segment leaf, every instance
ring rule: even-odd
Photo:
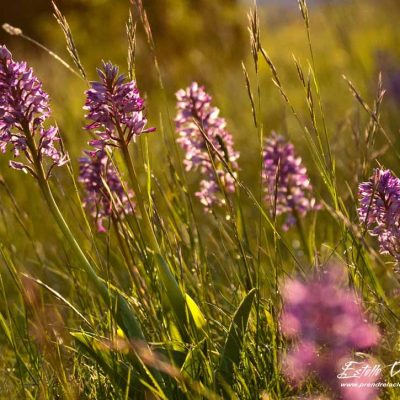
[[[206,320],[200,309],[194,300],[187,294],[185,294],[186,304],[190,312],[196,327],[200,332],[203,328],[204,328],[206,324]]]
[[[164,258],[159,254],[155,254],[156,261],[159,267],[160,277],[166,290],[169,303],[175,315],[180,334],[185,341],[189,341],[190,324],[192,320],[195,326],[198,330],[201,333],[206,321],[198,306],[190,296],[182,291],[177,282]]]
[[[114,313],[116,321],[120,326],[128,338],[130,339],[146,341],[144,334],[142,330],[141,325],[135,313],[121,294],[116,293],[114,299],[115,309]]]
[[[256,290],[257,289],[252,289],[241,302],[233,317],[223,351],[221,356],[218,370],[218,374],[226,384],[232,385],[233,381],[233,377],[234,365],[238,365],[240,360],[240,354],[242,349],[248,321]]]
[[[162,281],[167,293],[167,296],[171,307],[176,317],[180,332],[183,338],[187,338],[188,332],[188,321],[186,313],[186,303],[184,295],[179,286],[175,278],[171,272],[169,267],[164,259],[161,255],[157,254],[155,256],[159,269],[161,281]]]

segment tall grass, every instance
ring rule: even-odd
[[[293,382],[284,365],[295,343],[282,329],[282,312],[288,300],[281,287],[289,279],[307,282],[310,275],[321,274],[329,265],[338,264],[345,269],[344,292],[360,302],[363,317],[380,332],[379,345],[345,347],[347,356],[390,366],[398,359],[399,283],[393,254],[382,254],[375,237],[369,238],[369,227],[358,218],[358,184],[370,178],[373,168],[398,157],[396,135],[389,127],[392,123],[384,110],[384,82],[376,76],[376,97],[370,100],[347,73],[338,85],[349,85],[348,98],[354,98],[353,109],[348,111],[343,126],[333,131],[329,106],[325,104],[317,53],[314,48],[312,15],[305,0],[298,1],[308,55],[292,56],[292,72],[297,79],[295,95],[278,63],[269,54],[256,5],[249,12],[249,60],[244,63],[240,97],[248,96],[247,118],[253,125],[245,134],[251,147],[251,164],[229,159],[229,146],[206,125],[214,117],[190,118],[191,129],[197,132],[207,167],[187,171],[174,120],[175,111],[170,105],[174,98],[165,81],[152,30],[144,5],[140,0],[133,2],[127,25],[127,75],[130,81],[137,78],[135,60],[141,56],[136,45],[137,30],[143,30],[150,53],[164,105],[154,131],[128,138],[122,121],[113,121],[114,137],[106,152],[107,166],[115,172],[131,205],[116,213],[119,199],[105,175],[99,183],[112,211],[105,215],[104,232],[97,232],[96,218],[99,214],[85,207],[85,195],[75,160],[46,172],[37,142],[28,125],[24,129],[33,169],[3,170],[0,177],[1,214],[0,273],[0,342],[2,350],[0,396],[19,399],[81,399],[259,399],[308,398],[319,395],[329,398],[398,398],[398,388],[389,386],[367,396],[354,391],[346,394],[335,384],[327,384],[320,373],[305,376],[300,382]],[[287,137],[302,136],[293,142],[307,144],[294,151],[306,161],[317,205],[302,212],[295,204],[283,210],[279,177],[285,173],[283,157],[277,160],[275,182],[268,197],[265,177],[266,143],[272,138],[262,113],[272,97],[278,103],[295,133],[279,132]],[[85,67],[66,18],[53,2],[56,19],[65,36],[71,64],[16,28],[5,26],[6,31],[41,47],[87,87],[92,73]],[[355,147],[351,154],[356,176],[344,181],[340,170],[347,161],[335,139],[341,129]],[[207,170],[220,201],[203,209],[195,188]],[[61,131],[61,153],[68,154],[69,132]],[[152,155],[154,136],[164,151],[156,160]],[[276,93],[263,91],[265,74],[271,79]],[[296,157],[296,176],[309,176]],[[385,369],[380,379],[388,383],[398,382]],[[283,217],[289,212],[295,222],[286,230]],[[97,137],[95,131],[82,129],[88,141]],[[24,196],[35,200],[35,208],[20,199]],[[146,103],[146,113],[152,114],[151,97]],[[225,95],[235,102],[235,92]],[[285,188],[286,197],[291,196],[291,188]],[[255,182],[248,180],[250,168]],[[315,322],[315,336],[320,335]]]

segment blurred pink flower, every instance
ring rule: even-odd
[[[281,328],[283,333],[287,338],[296,339],[296,343],[288,352],[283,360],[284,373],[291,379],[294,384],[298,384],[309,375],[313,374],[332,389],[336,393],[340,392],[345,400],[363,400],[365,397],[355,397],[354,390],[351,397],[347,395],[348,391],[342,393],[337,376],[342,360],[350,355],[355,351],[365,350],[376,345],[380,339],[380,335],[376,326],[367,321],[361,306],[361,300],[349,289],[343,287],[343,269],[335,265],[319,273],[314,274],[311,278],[304,282],[297,279],[289,279],[283,287],[282,292],[284,307],[281,316]]]

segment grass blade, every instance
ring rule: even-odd
[[[251,309],[256,292],[256,289],[252,289],[241,302],[235,313],[232,321],[221,357],[218,373],[226,384],[232,385],[234,376],[233,378],[234,365],[238,365],[240,360],[240,354],[243,346],[245,333],[247,329],[247,325]]]

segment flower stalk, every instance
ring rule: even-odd
[[[58,226],[79,260],[83,268],[107,305],[112,311],[117,322],[128,337],[144,340],[145,339],[138,320],[124,298],[119,294],[112,294],[106,284],[100,279],[75,238],[63,216],[55,200],[48,182],[45,175],[43,167],[41,163],[35,142],[27,126],[24,131],[29,149],[34,163],[35,173],[40,188],[47,205]]]
[[[186,311],[186,301],[183,293],[163,256],[153,228],[137,178],[128,145],[132,140],[144,133],[154,131],[153,127],[146,129],[147,120],[144,114],[144,101],[140,96],[135,81],[127,81],[124,75],[119,74],[119,68],[109,62],[102,64],[103,69],[98,69],[99,81],[90,83],[91,87],[86,93],[85,109],[88,110],[87,119],[91,121],[85,128],[92,131],[98,138],[89,143],[96,148],[100,149],[107,145],[120,149],[124,163],[129,175],[131,186],[134,192],[141,215],[141,226],[144,237],[154,257],[161,279],[166,290],[170,305],[174,313],[183,338],[188,340],[188,329],[189,323]]]

